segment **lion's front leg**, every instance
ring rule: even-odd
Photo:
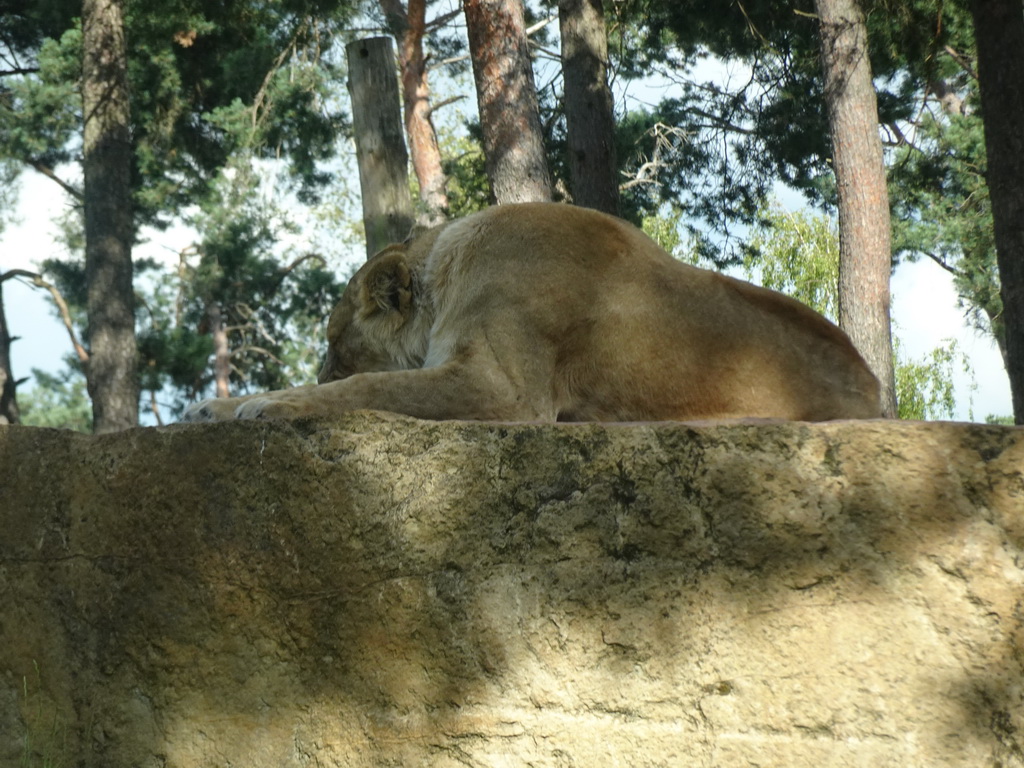
[[[439,420],[554,421],[556,416],[546,373],[532,381],[518,374],[514,384],[506,370],[516,370],[513,366],[502,367],[490,359],[474,358],[459,362],[449,362],[436,367],[383,372],[358,373],[344,379],[323,384],[252,395],[241,398],[208,401],[191,406],[184,415],[185,421],[208,421],[228,419],[290,419],[308,417],[329,418],[355,409],[383,410],[420,418]]]
[[[528,420],[555,420],[549,396],[540,388],[525,387],[522,394],[500,372],[471,365],[449,363],[435,368],[356,374],[345,379],[312,387],[274,392],[247,397],[233,412],[234,419],[288,419],[306,417],[331,417],[341,413],[360,409],[383,410],[426,419],[493,420],[505,421]]]
[[[230,420],[240,418],[253,418],[259,414],[252,414],[250,405],[248,411],[242,411],[248,404],[257,402],[264,404],[278,400],[293,399],[297,396],[301,398],[302,393],[306,393],[314,387],[310,386],[285,390],[275,391],[237,397],[207,399],[193,404],[187,407],[182,416],[181,421],[186,422],[206,422]],[[298,413],[293,414],[282,414],[282,417],[302,415]]]

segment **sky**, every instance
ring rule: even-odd
[[[947,339],[954,338],[972,366],[976,389],[971,393],[969,378],[958,372],[956,421],[983,420],[988,415],[1010,415],[1012,411],[1008,381],[996,344],[965,325],[948,273],[926,259],[913,264],[902,264],[892,279],[894,328],[908,357],[921,358]],[[16,377],[29,376],[33,367],[54,373],[62,369],[62,358],[72,351],[68,335],[56,314],[48,293],[19,280],[8,280],[2,285],[4,305],[11,334],[20,337],[12,347],[12,367]],[[0,272],[18,268],[34,270],[42,260],[63,255],[63,248],[55,239],[57,229],[52,222],[66,203],[63,195],[53,182],[28,170],[21,177],[15,220],[0,235]],[[149,241],[135,249],[134,256],[168,260],[191,242],[189,232],[174,228],[165,232],[146,232]],[[22,385],[27,390],[33,386],[31,380]],[[322,346],[323,340],[317,339],[310,342]]]

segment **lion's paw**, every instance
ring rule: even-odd
[[[181,419],[182,422],[208,422],[230,418],[232,416],[231,412],[224,413],[222,408],[217,408],[217,399],[205,399],[188,406],[183,413]]]
[[[294,406],[283,400],[267,397],[253,397],[240,404],[234,411],[234,418],[246,420],[291,418],[299,414]]]

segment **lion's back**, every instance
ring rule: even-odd
[[[427,265],[438,302],[438,336],[448,339],[482,332],[501,357],[519,359],[523,367],[552,366],[550,387],[561,418],[611,420],[740,416],[769,416],[812,419],[873,416],[877,415],[877,383],[845,335],[822,316],[787,296],[678,262],[632,224],[595,211],[560,204],[528,203],[494,207],[448,224],[435,240]]]

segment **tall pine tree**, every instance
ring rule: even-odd
[[[991,200],[1004,315],[1006,362],[1011,386],[1015,423],[1024,425],[1024,137],[1020,131],[1024,120],[1024,92],[1021,85],[1024,80],[1024,13],[1020,0],[972,0],[971,5],[978,50],[978,69],[988,162],[987,179]]]
[[[618,171],[615,147],[615,128],[612,96],[608,81],[608,53],[603,6],[601,0],[559,0],[559,22],[568,150],[573,203],[618,216],[619,209]]]
[[[894,419],[897,415],[891,333],[889,280],[892,260],[887,185],[878,128],[878,110],[868,54],[867,27],[857,0],[816,0],[820,27],[824,93],[831,130],[833,165],[837,181],[840,238],[839,321],[881,383],[883,415]]]
[[[86,371],[88,387],[93,406],[93,422],[96,433],[120,430],[137,425],[139,392],[133,283],[132,246],[133,237],[131,169],[133,160],[131,143],[127,61],[122,0],[84,0],[82,10],[82,67],[83,159],[88,335],[90,357]]]
[[[464,8],[479,109],[487,174],[495,202],[502,203],[552,200],[552,186],[542,135],[537,94],[526,34],[522,0],[465,0]]]

